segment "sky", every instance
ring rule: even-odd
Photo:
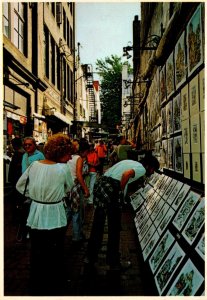
[[[95,66],[96,59],[105,59],[107,56],[116,55],[122,58],[123,54],[123,47],[133,45],[133,30],[132,32],[134,16],[138,15],[140,20],[140,9],[139,2],[125,2],[101,2],[76,2],[76,47],[78,42],[80,43],[80,60],[82,64],[92,64],[94,73],[96,71]],[[94,74],[94,79],[96,79],[96,74]]]

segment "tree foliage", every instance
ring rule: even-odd
[[[122,67],[123,63],[121,62],[121,58],[115,55],[111,55],[111,57],[106,57],[105,60],[99,59],[96,62],[96,68],[98,71],[101,78],[101,84],[100,82],[101,91],[100,95],[101,107],[102,117],[101,124],[107,126],[109,132],[112,133],[116,132],[116,125],[120,124],[121,116],[121,112],[122,90]]]

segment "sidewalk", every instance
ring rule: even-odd
[[[139,257],[136,230],[134,226],[132,207],[128,206],[124,208],[122,219],[122,225],[120,249],[122,259],[132,261],[132,266],[120,275],[115,276],[111,274],[105,262],[106,250],[107,232],[104,236],[103,246],[100,252],[99,257],[96,274],[87,274],[84,269],[84,265],[83,260],[87,245],[87,241],[78,247],[74,247],[71,241],[72,237],[71,226],[67,230],[65,249],[65,263],[67,271],[67,286],[64,295],[71,296],[146,296],[149,291],[144,290],[144,276],[141,270],[143,270],[142,259]],[[12,199],[5,198],[4,203],[4,296],[29,296],[29,265],[30,243],[29,239],[23,243],[17,243],[15,238],[17,230],[17,224],[13,223],[11,215],[12,205]],[[86,206],[86,213],[84,229],[86,238],[89,238],[93,216],[93,206]]]

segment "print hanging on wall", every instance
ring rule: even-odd
[[[181,207],[177,213],[173,221],[173,225],[179,230],[181,230],[190,214],[193,210],[196,205],[198,204],[198,200],[200,199],[201,195],[196,193],[192,191],[189,192],[191,193],[189,193]]]
[[[161,125],[162,132],[162,136],[165,137],[166,137],[167,130],[166,117],[166,107],[164,107],[163,109],[162,107],[161,114],[161,123],[162,127]]]
[[[182,142],[182,137],[180,136],[176,136],[178,137],[174,137],[174,152],[173,150],[174,156],[174,168],[176,172],[183,173],[183,159]]]
[[[201,148],[200,145],[200,117],[199,113],[197,114],[192,116],[190,122],[191,120],[191,152],[194,153],[200,153]]]
[[[200,153],[193,153],[192,156],[192,176],[193,180],[198,181],[196,182],[201,182],[201,166]]]
[[[170,135],[173,131],[173,122],[172,124],[173,119],[173,115],[172,115],[173,113],[172,100],[168,102],[166,106],[166,124],[167,132],[167,136],[170,137]]]
[[[190,110],[190,114],[191,116],[194,115],[199,112],[199,94],[198,75],[194,77],[189,84],[189,96]]]
[[[149,260],[149,264],[153,274],[154,274],[164,257],[172,245],[175,240],[175,239],[168,229],[158,244]]]
[[[160,77],[159,75],[160,81],[160,103],[163,103],[166,99],[166,80],[165,65],[164,65],[161,70],[160,73]]]
[[[196,247],[195,248],[195,249],[199,255],[200,255],[202,259],[205,259],[205,234],[203,234]]]
[[[202,51],[203,47],[202,42],[203,44],[202,37],[202,32],[201,11],[201,7],[199,4],[199,6],[189,22],[187,26],[187,41],[186,39],[187,45],[187,58],[188,72],[188,76],[190,76],[203,61],[203,55]]]
[[[184,177],[190,179],[191,179],[191,168],[190,159],[190,155],[189,153],[185,153],[184,155],[183,153],[183,157],[184,173]]]
[[[201,111],[203,112],[200,112],[200,117],[201,133],[201,152],[204,153],[205,151],[205,111]]]
[[[174,296],[191,296],[195,295],[202,283],[203,283],[204,279],[203,277],[195,266],[189,258],[188,260],[176,278],[168,292],[167,295]]]
[[[189,244],[192,245],[199,233],[203,224],[204,224],[205,216],[205,203],[204,198],[202,198],[199,204],[196,208],[193,214],[189,220],[187,224],[184,229],[183,228],[182,234]]]
[[[160,157],[161,161],[160,160],[161,167],[165,168],[163,167],[167,167],[167,158],[168,154],[167,149],[168,144],[167,140],[162,140],[162,144],[161,155],[161,159]]]
[[[173,170],[173,138],[169,138],[171,139],[168,139],[168,154],[167,163],[167,167],[172,170]]]
[[[201,163],[202,167],[202,183],[205,183],[205,153],[203,153],[201,154],[202,158],[202,165]]]
[[[181,126],[182,124],[182,141],[183,149],[183,153],[189,153],[191,152],[190,145],[190,134],[189,119],[185,119],[187,120],[182,121]]]
[[[166,63],[166,79],[167,95],[168,100],[169,98],[174,91],[175,87],[174,86],[174,62],[173,51],[167,60]]]
[[[186,79],[186,65],[185,46],[185,32],[183,32],[178,41],[175,48],[175,78],[176,90]]]
[[[188,118],[189,118],[189,100],[188,85],[186,85],[181,91],[181,109],[182,107],[181,112],[182,112],[181,116],[181,119],[184,120]]]
[[[173,129],[174,133],[176,133],[181,130],[181,97],[179,93],[173,100]]]
[[[183,201],[188,193],[190,189],[190,186],[186,184],[184,184],[184,185],[178,194],[174,202],[173,203],[172,208],[173,206],[173,209],[177,210],[180,205]]]
[[[173,247],[170,251],[163,263],[157,272],[156,276],[155,277],[155,281],[157,289],[158,289],[159,295],[161,295],[175,272],[181,263],[185,255],[185,253],[182,249],[177,242],[176,242]]]
[[[204,111],[205,109],[205,84],[204,69],[202,69],[199,74],[199,83],[200,99],[200,111]]]

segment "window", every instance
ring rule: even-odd
[[[73,48],[73,32],[71,26],[70,27],[70,46],[69,44],[70,48],[74,49]]]
[[[55,3],[53,2],[52,1],[51,6],[52,13],[55,17]]]
[[[66,13],[64,9],[63,10],[63,36],[66,41],[67,24],[66,19]]]
[[[60,25],[62,22],[62,3],[58,2],[57,4],[56,2],[56,21],[59,26],[60,26]]]
[[[58,46],[56,44],[56,55],[57,59],[56,57],[57,67],[57,87],[59,91],[60,89],[60,51]]]
[[[9,39],[10,35],[10,31],[9,16],[9,3],[5,2],[3,4],[3,32]]]
[[[54,85],[55,85],[55,65],[56,67],[55,58],[55,42],[52,36],[51,37],[51,78],[52,76],[51,80]]]
[[[14,44],[23,54],[24,52],[24,48],[25,30],[25,17],[24,10],[25,8],[24,3],[18,2],[19,3],[14,3]]]
[[[45,74],[48,79],[49,77],[49,32],[46,26],[44,28],[44,35],[45,41],[44,39],[45,45],[45,55],[44,59],[45,65]]]
[[[69,20],[67,20],[67,44],[69,48],[70,40],[70,29]]]

